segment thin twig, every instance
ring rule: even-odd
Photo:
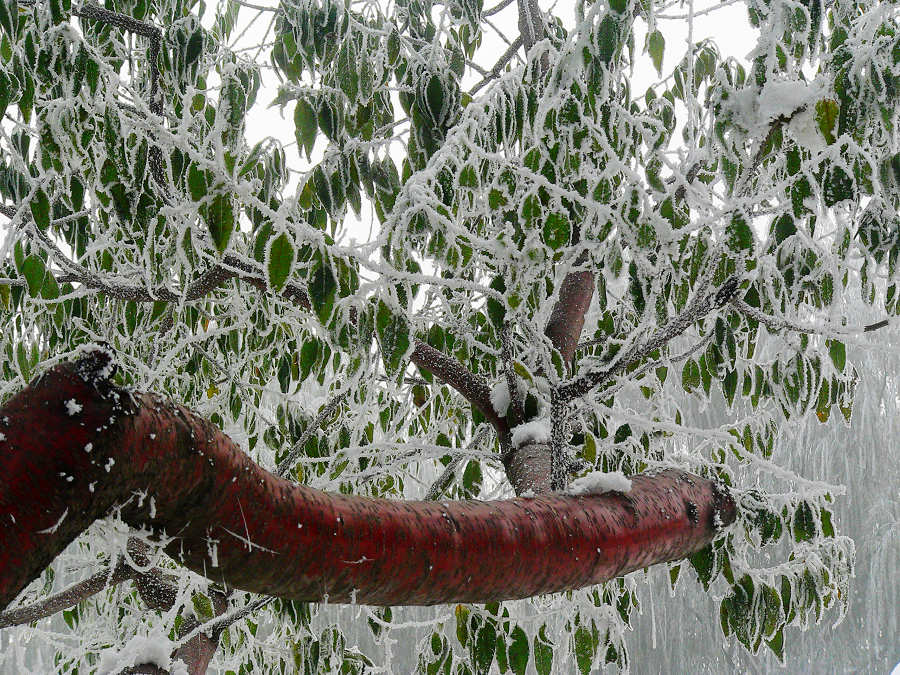
[[[502,0],[498,4],[491,8],[482,12],[482,17],[488,17],[496,14],[500,12],[516,0]]]
[[[630,365],[645,358],[651,353],[685,331],[689,326],[712,311],[720,309],[730,302],[739,287],[736,277],[730,277],[714,293],[702,293],[703,282],[700,291],[683,311],[661,329],[657,330],[646,342],[636,344],[606,369],[585,374],[559,387],[558,392],[562,403],[585,395],[597,386],[626,370]]]
[[[470,444],[466,448],[466,453],[462,453],[454,455],[439,477],[434,482],[427,492],[424,499],[427,501],[433,501],[439,499],[452,481],[458,468],[463,462],[468,460],[466,454],[473,451],[485,440],[487,433],[491,430],[491,426],[487,424],[482,424],[477,429]]]
[[[329,400],[316,417],[304,430],[300,437],[294,444],[286,456],[277,466],[277,474],[284,477],[293,467],[300,455],[306,442],[328,417],[332,415],[348,392],[345,390]]]
[[[513,419],[509,421],[510,426],[514,426],[524,421],[524,411],[521,399],[518,393],[517,378],[512,364],[511,331],[510,326],[508,322],[504,322],[501,332],[501,360],[503,365]]]
[[[732,302],[735,308],[750,317],[764,324],[771,331],[780,331],[785,329],[795,332],[812,335],[843,335],[852,336],[860,333],[871,332],[890,326],[892,322],[887,318],[871,324],[855,327],[843,326],[839,328],[831,327],[816,327],[806,326],[781,318],[772,317],[736,298]]]
[[[473,86],[469,93],[474,96],[478,91],[491,81],[500,75],[504,66],[511,60],[518,50],[523,44],[523,39],[520,34],[512,43],[494,65],[483,79]]]

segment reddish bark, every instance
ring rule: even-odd
[[[570,272],[564,279],[560,288],[558,299],[552,310],[545,332],[554,346],[560,353],[566,366],[570,367],[584,326],[585,316],[591,302],[594,286],[594,275],[591,271]]]
[[[721,525],[734,521],[735,505],[731,497],[709,481],[677,470],[633,478],[633,491],[582,497],[551,495],[497,502],[403,502],[328,494],[293,484],[261,469],[215,426],[183,407],[152,394],[127,392],[108,383],[108,355],[95,351],[79,361],[56,366],[0,407],[0,542],[0,609],[4,608],[70,542],[94,520],[117,508],[127,523],[173,537],[165,551],[190,569],[227,586],[299,600],[360,603],[380,605],[491,601],[584,587],[654,563],[682,558],[708,544]]]

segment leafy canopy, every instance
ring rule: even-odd
[[[800,477],[770,461],[784,426],[810,415],[852,419],[855,371],[846,344],[864,322],[898,314],[900,173],[897,132],[900,37],[893,3],[805,0],[746,3],[759,42],[746,63],[722,57],[714,39],[677,47],[666,41],[666,15],[681,6],[629,0],[578,4],[574,17],[543,16],[545,38],[517,60],[482,62],[492,11],[477,0],[341,3],[334,0],[286,0],[271,11],[229,0],[214,6],[187,0],[107,0],[105,7],[130,23],[62,1],[0,2],[0,7],[0,194],[7,219],[0,246],[0,396],[5,397],[86,342],[104,340],[117,351],[125,384],[161,391],[210,417],[266,467],[279,465],[328,400],[342,397],[292,456],[291,475],[314,487],[356,494],[419,498],[446,464],[456,468],[446,498],[508,495],[496,439],[483,432],[484,416],[427,371],[408,366],[417,338],[452,356],[492,385],[505,381],[501,334],[505,327],[525,421],[550,418],[580,470],[636,472],[678,465],[729,482],[740,500],[739,523],[716,545],[669,569],[673,587],[685,571],[718,598],[722,631],[752,651],[766,646],[782,658],[789,632],[846,609],[855,548],[830,518],[836,488]],[[434,611],[418,639],[421,672],[560,672],[629,662],[623,633],[639,602],[634,578],[565,597]],[[398,609],[365,609],[321,631],[337,615],[316,607],[276,602],[226,631],[220,655],[231,670],[293,663],[309,671],[363,672],[371,664],[391,664],[391,636],[409,615]],[[81,637],[79,649],[57,652],[57,668],[71,670],[149,626],[172,630],[172,615],[147,615],[134,595],[104,593],[65,615],[69,628]],[[594,298],[571,373],[543,333],[565,276],[581,269],[594,273]],[[110,522],[98,524],[28,591],[32,600],[60,586],[75,567],[116,555],[126,535]],[[268,104],[277,77],[276,103],[293,116],[294,137],[247,142],[250,109]],[[736,299],[715,310],[694,313],[691,302],[732,279],[737,282]],[[720,427],[704,428],[693,419],[698,402],[720,411]],[[631,69],[649,63],[661,76],[652,86],[636,85]],[[561,406],[550,405],[553,392],[572,382],[589,383]],[[205,597],[195,577],[173,568],[198,607]],[[363,613],[368,617],[367,639],[348,638]],[[616,377],[589,378],[619,363]]]

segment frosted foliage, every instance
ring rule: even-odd
[[[240,591],[230,594],[212,671],[438,672],[517,672],[666,671],[673,663],[695,672],[774,671],[785,656],[789,669],[883,671],[897,659],[900,508],[895,444],[900,435],[900,342],[897,337],[900,180],[898,6],[889,2],[746,2],[757,45],[745,60],[722,56],[715,40],[695,40],[696,11],[716,13],[735,3],[603,2],[549,7],[542,41],[494,67],[492,19],[514,41],[518,35],[516,3],[495,15],[480,3],[284,1],[277,12],[245,2],[108,1],[109,8],[162,28],[157,59],[151,33],[70,16],[63,2],[19,3],[23,31],[0,30],[0,198],[0,401],[40,373],[100,342],[114,355],[121,385],[162,393],[213,421],[257,463],[314,488],[355,495],[421,499],[437,484],[441,499],[512,497],[500,452],[525,443],[548,444],[576,494],[629,489],[632,474],[674,467],[726,481],[739,502],[738,522],[696,557],[567,594],[478,606],[390,608],[265,601]],[[170,656],[185,620],[210,621],[209,582],[168,560],[150,539],[151,567],[172,575],[175,605],[150,611],[130,581],[112,586],[47,619],[0,630],[0,672],[110,672],[141,659],[178,671]],[[15,602],[29,606],[91,576],[123,554],[133,533],[113,516],[83,532]],[[420,338],[483,378],[488,412],[521,416],[500,439],[443,376],[411,365]],[[590,271],[590,301],[571,365],[546,333],[566,279]],[[273,98],[288,119],[279,126],[263,116]],[[65,409],[76,418],[83,406],[72,398]],[[649,86],[640,69],[660,69]]]

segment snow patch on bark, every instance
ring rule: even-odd
[[[175,646],[162,631],[158,631],[148,636],[136,635],[129,640],[122,649],[110,648],[102,651],[100,663],[97,673],[101,675],[116,673],[128,668],[143,664],[154,664],[160,668],[171,671],[172,675],[181,674],[187,675],[187,669],[184,663],[180,660],[172,662],[170,655]]]
[[[610,472],[603,472],[595,471],[572,481],[566,490],[567,494],[575,495],[598,494],[611,491],[624,492],[630,492],[633,482],[620,471]]]
[[[501,417],[505,417],[507,413],[511,400],[508,384],[504,379],[495,384],[491,391],[490,396],[491,405],[496,413]]]
[[[549,443],[551,438],[551,425],[549,419],[544,418],[530,421],[517,426],[512,429],[511,440],[513,447],[520,447],[529,443]]]

